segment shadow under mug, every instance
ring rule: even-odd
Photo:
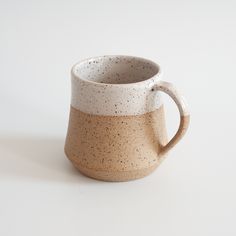
[[[72,93],[70,115],[69,123],[65,146],[65,152],[68,158],[79,171],[88,176],[97,179],[108,181],[125,181],[140,178],[145,176],[152,172],[161,162],[164,158],[166,153],[180,140],[188,128],[189,122],[189,114],[183,99],[179,94],[172,84],[160,80],[160,67],[155,63],[149,60],[143,58],[128,56],[102,56],[83,60],[72,67]],[[160,92],[166,93],[173,99],[177,106],[180,114],[180,123],[178,131],[170,141],[167,140],[163,102],[162,104]]]

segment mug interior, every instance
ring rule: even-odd
[[[99,83],[112,84],[125,84],[141,82],[151,78],[159,72],[159,66],[153,62],[149,60],[137,57],[125,56],[104,56],[100,57],[97,57],[85,60],[75,65],[72,70],[75,76],[83,80]]]

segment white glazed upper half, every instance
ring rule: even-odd
[[[154,85],[158,83],[160,75],[160,69],[158,65],[151,61],[142,58],[127,56],[102,56],[85,60],[74,65],[72,69],[72,93],[71,106],[85,113],[96,115],[116,116],[139,115],[153,111],[159,108],[162,104],[159,92],[153,90]]]

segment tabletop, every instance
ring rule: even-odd
[[[0,4],[0,75],[0,115],[0,234],[5,236],[54,235],[102,235],[157,235],[168,236],[172,235],[231,236],[236,234],[235,220],[236,216],[236,162],[235,135],[236,131],[235,84],[236,26],[235,1],[183,1],[143,1],[107,1],[30,1],[2,0]],[[163,73],[162,80],[173,83],[183,94],[188,104],[191,116],[190,128],[182,140],[169,152],[168,156],[153,174],[142,179],[128,182],[112,183],[99,181],[88,178],[79,173],[66,158],[64,152],[64,143],[67,130],[71,92],[70,83],[70,68],[78,61],[88,57],[112,54],[141,56],[152,60],[160,64]],[[179,122],[177,108],[168,96],[163,94],[169,138],[175,133]]]

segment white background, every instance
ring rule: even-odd
[[[173,1],[137,1],[112,0],[90,1],[34,1],[0,0],[0,236],[75,235],[95,236],[122,235],[156,235],[207,236],[236,235],[236,123],[236,2],[224,0]],[[191,126],[183,140],[170,152],[168,157],[158,169],[150,176],[140,180],[123,183],[106,183],[87,178],[78,173],[65,157],[63,149],[68,121],[70,98],[70,68],[76,62],[85,58],[105,54],[122,54],[146,57],[155,61],[161,65],[163,73],[162,79],[173,83],[185,96],[191,110]],[[176,107],[167,96],[163,96],[166,104],[167,125],[170,137],[178,127],[178,115]]]

